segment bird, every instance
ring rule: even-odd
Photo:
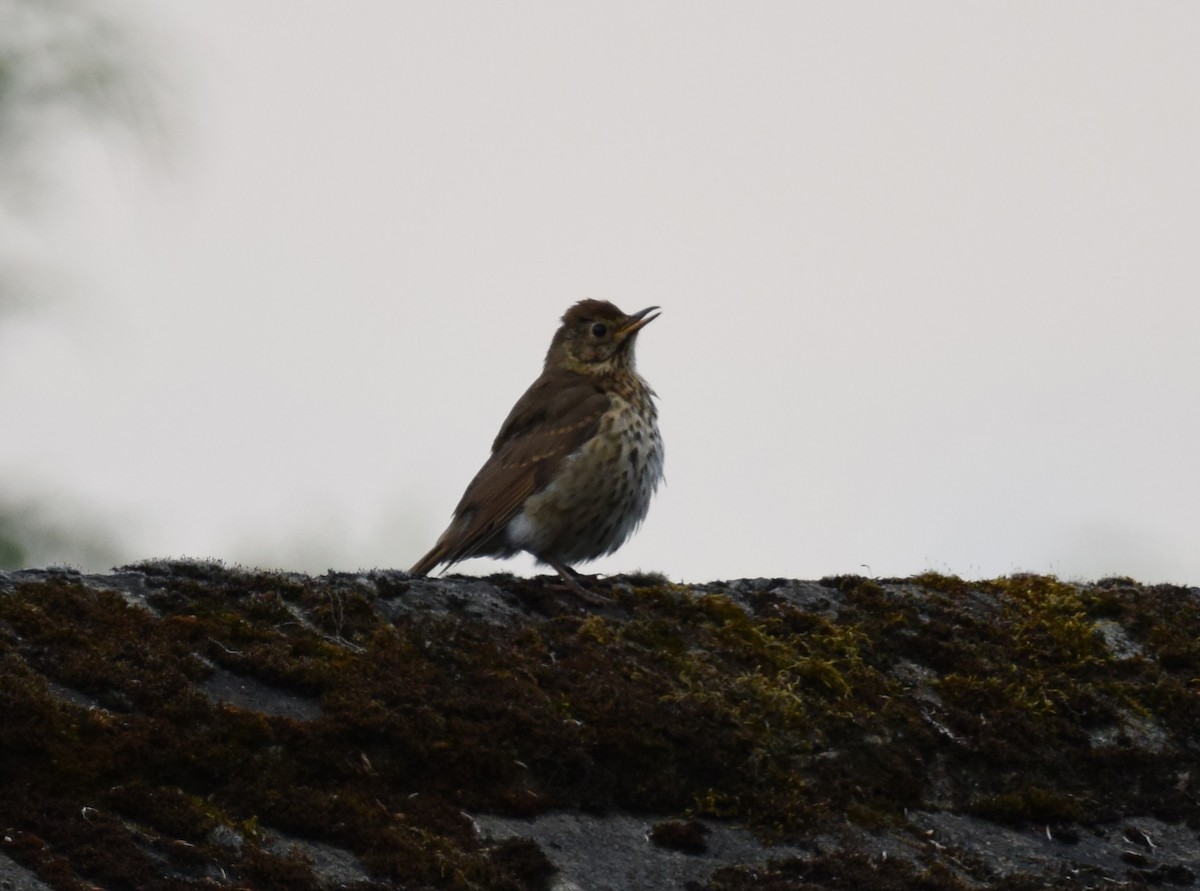
[[[627,316],[609,301],[585,299],[567,309],[547,351],[542,372],[515,404],[492,444],[490,456],[468,485],[448,526],[431,550],[409,569],[410,575],[422,577],[441,564],[452,565],[471,556],[508,557],[522,550],[555,570],[570,590],[591,603],[608,601],[583,587],[573,566],[613,552],[623,545],[646,517],[652,497],[663,478],[664,448],[657,421],[656,394],[636,370],[634,351],[638,333],[662,313],[656,305]]]

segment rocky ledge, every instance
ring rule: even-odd
[[[1200,871],[1200,588],[1141,585],[1123,577],[1082,585],[1029,574],[973,583],[932,573],[907,579],[753,579],[683,587],[652,575],[604,580],[610,605],[583,604],[547,578],[417,579],[387,571],[307,576],[158,560],[92,576],[59,569],[0,573],[0,889],[623,889],[810,891],[817,889],[995,889],[1192,887]]]

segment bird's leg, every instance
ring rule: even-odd
[[[582,585],[580,581],[581,575],[564,563],[543,557],[539,558],[557,571],[564,583],[565,587],[585,601],[595,605],[612,604],[612,599],[590,591]]]

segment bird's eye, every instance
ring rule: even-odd
[[[595,323],[591,329],[591,333],[594,337],[599,338],[605,336],[608,330],[606,325],[602,323]]]

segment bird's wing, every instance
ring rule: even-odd
[[[512,409],[493,444],[491,457],[474,477],[455,510],[454,520],[430,553],[413,568],[414,574],[423,574],[439,564],[457,562],[472,555],[505,549],[504,531],[529,496],[550,484],[560,463],[596,433],[601,417],[610,406],[610,397],[582,375],[547,373],[534,382]]]

